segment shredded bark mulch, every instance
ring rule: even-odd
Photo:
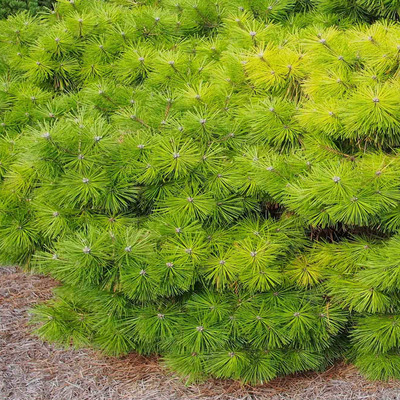
[[[89,349],[79,350],[65,349],[41,341],[30,333],[27,310],[36,304],[50,298],[57,283],[49,277],[27,274],[14,267],[0,268],[0,399],[15,400],[172,400],[194,399],[205,400],[359,400],[400,400],[400,382],[379,383],[365,381],[352,366],[341,364],[336,365],[323,373],[310,373],[276,379],[267,384],[254,387],[244,386],[232,381],[211,380],[198,385],[185,386],[180,379],[165,371],[155,357],[147,358],[134,354],[121,358],[109,358]]]

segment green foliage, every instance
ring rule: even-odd
[[[33,14],[35,14],[41,11],[47,10],[52,8],[53,0],[0,0],[0,18],[4,18],[9,15],[17,13],[23,11],[28,11]]]
[[[369,379],[399,378],[400,248],[400,165],[398,156],[400,119],[398,2],[394,1],[300,1],[164,0],[139,3],[128,1],[58,0],[53,12],[35,17],[23,12],[0,22],[0,263],[16,263],[53,276],[63,282],[54,299],[32,311],[38,336],[76,347],[91,345],[112,356],[133,352],[161,354],[164,363],[191,382],[211,376],[255,383],[299,371],[324,369],[340,357],[353,361]]]

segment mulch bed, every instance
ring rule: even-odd
[[[176,400],[187,399],[216,400],[259,400],[263,399],[278,400],[373,400],[400,400],[400,382],[379,383],[365,381],[352,366],[341,364],[336,365],[323,373],[310,373],[276,379],[265,385],[253,387],[244,386],[232,381],[211,380],[198,385],[185,386],[178,378],[170,374],[162,368],[155,357],[142,357],[134,353],[122,358],[109,358],[89,349],[79,350],[65,349],[41,341],[30,334],[27,310],[36,304],[50,298],[57,283],[49,277],[27,274],[14,267],[0,268],[0,400],[23,400]]]

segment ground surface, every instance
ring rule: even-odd
[[[211,380],[203,384],[186,387],[176,378],[170,375],[160,367],[155,358],[144,358],[133,354],[121,359],[106,358],[90,350],[66,350],[42,342],[29,334],[27,309],[35,304],[51,297],[51,289],[57,284],[51,278],[25,274],[15,268],[0,268],[0,400],[7,400],[170,400],[196,399],[203,400],[260,400],[264,399],[277,400],[372,400],[400,400],[400,383],[373,383],[363,380],[352,366],[338,365],[321,374],[312,373],[301,376],[286,377],[258,387],[243,387],[236,382]]]

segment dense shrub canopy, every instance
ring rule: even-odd
[[[40,337],[78,346],[92,345],[114,356],[133,351],[161,354],[167,366],[193,381],[209,375],[255,383],[283,374],[325,367],[343,355],[354,362],[370,379],[400,378],[400,263],[400,164],[397,150],[400,144],[400,27],[397,23],[399,1],[347,1],[167,0],[139,3],[124,1],[61,0],[50,14],[38,17],[22,13],[0,22],[0,263],[19,263],[53,275],[64,283],[54,300],[34,310]]]

